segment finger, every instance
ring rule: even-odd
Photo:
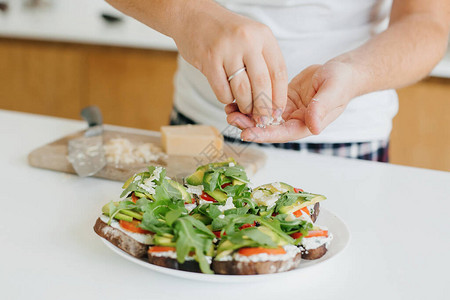
[[[308,129],[303,121],[296,119],[291,119],[280,125],[274,126],[269,126],[264,129],[256,127],[244,129],[241,134],[241,139],[245,141],[255,142],[260,143],[282,143],[291,141],[303,138],[311,135],[311,133]]]
[[[281,116],[285,109],[287,100],[288,86],[288,78],[287,71],[283,56],[277,44],[275,43],[271,43],[265,48],[265,52],[263,53],[265,61],[267,65],[271,80],[272,92],[272,101],[273,111],[272,115],[275,120],[279,121]]]
[[[247,67],[247,71],[251,86],[253,98],[253,108],[252,112],[255,122],[262,125],[268,125],[272,116],[272,92],[270,75],[266,64],[262,54],[258,55],[251,55],[244,57],[244,61]]]
[[[234,99],[235,99],[239,109],[242,113],[249,114],[252,112],[252,94],[250,82],[247,74],[245,71],[237,74],[231,79],[229,83]],[[229,77],[234,74],[238,71],[243,68],[244,65],[241,59],[230,62],[229,63],[225,62],[225,67],[226,73]]]
[[[226,114],[228,115],[229,114],[233,112],[238,112],[239,110],[239,109],[236,103],[229,103],[231,104],[227,104],[224,109]]]
[[[215,64],[217,65],[205,71],[205,76],[206,76],[211,87],[217,98],[221,103],[226,104],[232,103],[234,99],[230,86],[228,82],[225,70],[221,64]]]
[[[240,129],[251,128],[256,126],[256,125],[252,118],[246,115],[239,112],[233,112],[227,115],[227,122],[231,125],[238,127]]]
[[[312,133],[316,135],[320,133],[327,126],[339,116],[344,110],[346,105],[340,88],[326,80],[325,80],[320,87],[317,92],[313,97],[307,108],[305,116],[305,121],[307,126]]]

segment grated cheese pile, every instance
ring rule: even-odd
[[[127,139],[123,138],[115,138],[110,140],[104,145],[105,155],[106,159],[108,163],[112,163],[116,165],[142,163],[148,163],[152,161],[156,161],[161,158],[162,159],[166,159],[167,155],[163,152],[161,148],[151,143],[147,143],[141,144],[136,145],[132,143]]]

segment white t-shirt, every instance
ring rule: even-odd
[[[220,0],[219,3],[230,10],[265,24],[270,27],[279,44],[287,66],[289,79],[291,79],[305,68],[313,64],[322,64],[332,58],[359,46],[387,27],[392,0]],[[298,141],[313,143],[330,143],[361,142],[388,139],[392,126],[392,119],[398,111],[398,99],[395,90],[386,90],[368,94],[352,99],[345,111],[319,135],[306,138]],[[228,126],[222,104],[216,98],[205,76],[179,56],[178,68],[175,78],[175,86],[174,105],[181,113],[199,123],[213,125],[220,130],[226,130]]]

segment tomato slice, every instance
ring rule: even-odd
[[[298,210],[293,213],[295,217],[296,215],[297,219],[299,217],[304,213],[305,213],[310,216],[310,213],[308,208],[306,207],[304,207]]]
[[[131,201],[135,203],[136,203],[139,198],[133,193],[135,192],[133,192],[131,197]]]
[[[132,219],[134,220],[130,222],[122,220],[119,220],[119,225],[124,229],[131,232],[143,234],[149,234],[153,233],[149,231],[141,228],[139,226],[141,222],[141,221]]]
[[[172,251],[176,251],[176,249],[175,247],[167,246],[151,246],[148,251],[149,253],[154,252],[163,252]]]
[[[186,204],[194,204],[195,202],[195,198],[193,198],[188,202],[183,202]]]
[[[253,224],[246,224],[242,225],[239,229],[241,230],[247,228],[256,226],[256,222],[251,223]]]
[[[222,190],[223,189],[228,186],[232,184],[229,182],[230,183],[226,183],[222,185],[221,186]]]
[[[210,196],[210,195],[203,191],[200,197],[204,200],[206,201],[213,202],[217,202],[217,200]]]
[[[309,231],[307,236],[306,237],[306,238],[315,237],[328,237],[328,230],[313,230]]]
[[[300,232],[294,232],[296,233],[292,233],[290,236],[295,239],[297,239],[301,237],[302,237],[302,233]]]
[[[286,254],[286,251],[280,246],[276,248],[252,247],[240,248],[238,251],[239,254],[246,256],[256,255],[258,254],[265,253],[271,255],[279,255]]]
[[[300,188],[294,188],[294,191],[295,193],[304,192],[304,190]]]
[[[328,237],[328,230],[312,230],[308,232],[307,236],[305,236],[305,238],[318,237]],[[297,239],[303,236],[301,232],[297,232],[290,235],[292,238]]]

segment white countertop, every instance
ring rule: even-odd
[[[53,5],[36,9],[28,9],[23,6],[23,1],[15,0],[9,0],[9,10],[5,13],[0,12],[0,37],[55,41],[129,47],[149,49],[176,51],[176,45],[172,39],[117,11],[103,0],[49,0]],[[450,78],[450,49],[446,56],[430,74],[432,76]],[[122,22],[114,24],[107,23],[100,16],[102,12],[108,12],[122,17]]]
[[[0,135],[3,141],[0,150],[0,171],[2,220],[0,224],[0,290],[2,299],[192,299],[367,299],[447,299],[450,292],[448,273],[450,266],[450,228],[449,224],[450,198],[450,173],[280,150],[267,150],[268,163],[253,179],[254,185],[280,180],[302,187],[306,190],[325,194],[329,199],[322,205],[339,216],[349,225],[352,236],[350,244],[341,255],[325,263],[306,269],[303,277],[291,277],[283,281],[257,282],[250,285],[236,283],[227,285],[169,277],[131,263],[107,249],[93,231],[92,227],[104,203],[117,198],[121,190],[121,183],[99,179],[87,178],[28,167],[27,154],[37,147],[84,127],[84,122],[0,110]]]

